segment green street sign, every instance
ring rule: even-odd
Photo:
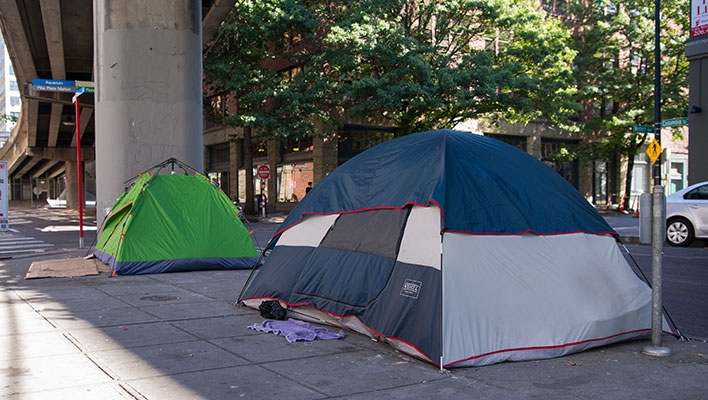
[[[638,133],[654,133],[655,131],[654,127],[652,126],[638,125],[634,125],[633,128],[633,132]]]
[[[672,127],[683,126],[688,124],[688,117],[681,117],[683,118],[678,118],[670,119],[662,121],[662,128],[668,127]]]

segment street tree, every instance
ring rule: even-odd
[[[624,192],[630,194],[634,158],[648,138],[647,134],[633,131],[633,125],[654,125],[654,2],[650,0],[630,0],[617,3],[606,1],[570,0],[567,13],[560,16],[574,32],[571,46],[577,54],[574,63],[574,74],[578,83],[577,100],[582,105],[578,126],[587,138],[579,147],[560,157],[587,160],[610,160],[616,163],[626,156],[628,163]],[[662,5],[661,40],[662,120],[681,116],[687,107],[688,63],[683,53],[688,37],[688,9],[678,0],[663,0]],[[630,198],[626,196],[623,200],[625,209],[629,207]],[[674,133],[681,135],[678,129]]]
[[[536,1],[468,0],[420,1],[363,0],[356,2],[321,2],[288,0],[239,1],[231,19],[222,25],[214,46],[205,53],[205,77],[217,87],[237,91],[239,108],[225,121],[279,137],[325,134],[319,126],[336,129],[349,120],[366,120],[397,127],[400,134],[436,128],[449,128],[469,118],[503,119],[512,122],[541,118],[562,123],[575,112],[572,96],[574,87],[570,66],[574,53],[568,47],[568,32],[559,21],[548,18],[536,6]],[[279,60],[286,60],[288,65],[302,67],[298,74],[285,77],[268,71]]]

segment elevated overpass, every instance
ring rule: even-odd
[[[33,79],[80,81],[94,81],[94,13],[92,0],[0,0],[0,28],[5,39],[22,97],[22,109],[18,122],[9,139],[0,150],[0,159],[8,161],[12,200],[29,200],[34,190],[41,194],[35,198],[55,197],[67,186],[67,204],[74,208],[79,205],[75,195],[76,174],[76,121],[72,93],[37,91],[30,85]],[[80,138],[82,158],[86,163],[85,173],[87,190],[95,194],[95,154],[94,147],[96,130],[92,95],[83,95],[80,102],[82,106],[79,114]],[[202,43],[206,44],[237,0],[201,0],[202,22]],[[111,7],[126,6],[125,0],[112,0]]]

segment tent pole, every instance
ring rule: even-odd
[[[623,243],[617,239],[618,243],[622,246],[627,254],[631,259],[635,265],[637,269],[641,275],[644,281],[648,286],[650,288],[652,288],[652,285],[642,270],[638,263],[624,243]],[[685,341],[689,339],[684,335],[683,335],[671,316],[663,303],[662,305],[663,313],[664,313],[675,330],[679,340]]]
[[[440,310],[440,319],[441,323],[440,328],[440,373],[444,373],[444,360],[443,356],[444,350],[444,321],[443,317],[444,307],[444,276],[443,272],[444,244],[444,235],[447,228],[443,227],[440,233],[440,269],[441,287]]]

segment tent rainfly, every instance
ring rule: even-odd
[[[479,366],[505,361],[549,358],[649,334],[651,322],[651,291],[626,262],[616,242],[617,234],[575,188],[549,167],[521,150],[489,137],[447,130],[418,133],[391,140],[359,154],[326,177],[297,205],[268,244],[271,253],[248,281],[239,300],[255,309],[263,300],[276,299],[291,310],[323,322],[346,327],[394,345],[398,349],[442,367]]]
[[[112,208],[112,212],[101,228],[94,255],[112,268],[114,274],[139,274],[216,269],[249,269],[256,263],[258,255],[249,233],[238,217],[238,211],[225,194],[202,175],[152,175],[148,173],[141,176],[135,181],[131,189],[123,193]]]

